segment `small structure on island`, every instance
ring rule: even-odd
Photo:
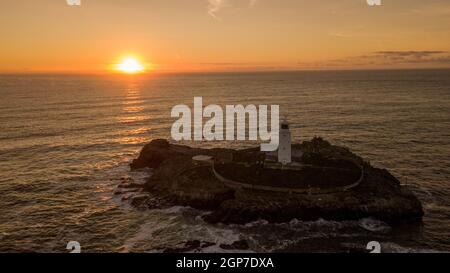
[[[279,138],[279,145],[277,150],[272,152],[267,152],[265,156],[267,162],[277,162],[283,165],[287,165],[292,163],[292,144],[290,128],[288,121],[285,119],[280,123]]]
[[[213,161],[213,157],[208,155],[197,155],[192,157],[192,160],[199,162],[211,162]]]
[[[292,162],[291,139],[291,134],[289,126],[289,124],[286,119],[282,121],[281,126],[279,133],[279,139],[278,158],[278,162],[282,164],[282,165],[286,165]]]

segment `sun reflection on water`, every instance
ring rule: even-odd
[[[123,144],[138,144],[146,141],[150,138],[147,134],[150,130],[150,126],[143,126],[141,122],[149,119],[149,116],[144,113],[145,107],[145,99],[142,98],[141,92],[142,88],[141,83],[138,79],[134,79],[129,82],[127,87],[126,87],[124,99],[122,103],[122,115],[116,118],[118,122],[127,126],[126,129],[121,131],[119,140],[117,141]]]

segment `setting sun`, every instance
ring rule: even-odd
[[[133,57],[128,57],[121,60],[123,61],[115,66],[116,70],[123,73],[132,74],[140,73],[144,71],[145,69],[144,65],[140,63],[141,62],[137,59]]]

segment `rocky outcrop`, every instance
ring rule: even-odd
[[[227,250],[249,250],[249,245],[247,241],[245,240],[238,240],[240,241],[236,241],[231,244],[220,244],[220,248]]]
[[[365,217],[373,217],[391,223],[406,221],[419,221],[423,215],[421,203],[408,189],[401,186],[399,181],[386,170],[375,168],[371,166],[345,148],[332,145],[321,139],[315,139],[294,146],[304,152],[304,160],[311,164],[321,164],[319,158],[351,160],[364,167],[364,177],[361,183],[356,187],[346,191],[326,194],[312,194],[280,193],[247,189],[233,189],[226,186],[216,178],[209,163],[193,160],[192,156],[199,155],[219,156],[224,153],[231,153],[234,158],[252,157],[258,149],[237,150],[219,149],[196,149],[185,146],[169,144],[166,140],[155,140],[145,146],[140,155],[131,165],[132,169],[147,167],[154,169],[154,173],[148,180],[144,186],[142,191],[151,193],[168,204],[184,205],[212,211],[204,216],[205,220],[214,223],[246,223],[260,219],[264,219],[271,222],[286,222],[295,218],[303,220],[314,220],[320,218],[334,220],[342,220],[359,219]],[[151,207],[152,202],[142,200],[145,196],[141,194],[136,203],[144,203]],[[275,186],[278,181],[273,181]]]

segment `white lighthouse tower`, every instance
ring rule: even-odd
[[[283,120],[281,123],[281,127],[279,133],[279,139],[278,158],[278,162],[282,164],[282,165],[286,165],[292,162],[291,141],[291,134],[287,120]]]

